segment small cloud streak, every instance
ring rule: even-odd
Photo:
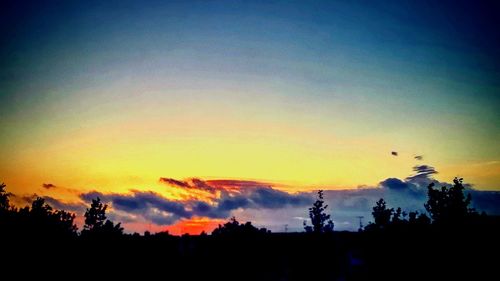
[[[56,188],[56,185],[55,185],[51,183],[44,183],[43,182],[42,187],[46,189],[51,189]]]
[[[166,178],[162,177],[158,180],[161,182],[166,183],[173,186],[184,187],[190,187],[188,183],[186,182],[176,180],[171,178]]]

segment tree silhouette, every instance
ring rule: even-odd
[[[410,212],[408,216],[408,222],[410,225],[423,226],[430,225],[431,221],[429,217],[425,214],[417,212],[419,211],[413,211],[415,212]]]
[[[391,220],[391,216],[393,215],[394,209],[392,208],[388,209],[385,200],[382,198],[376,202],[376,206],[373,207],[373,209],[372,213],[375,223],[375,225],[379,228],[384,228],[388,226],[390,224]],[[399,216],[398,214],[398,218],[399,220]],[[401,209],[398,210],[401,211]]]
[[[456,225],[464,222],[473,215],[477,214],[474,209],[469,208],[472,199],[469,193],[466,197],[463,192],[464,191],[463,180],[462,178],[456,178],[453,180],[454,184],[450,189],[442,185],[441,190],[433,188],[435,183],[431,183],[428,187],[428,201],[424,206],[429,213],[434,223],[437,224]]]
[[[102,204],[100,198],[98,197],[95,199],[93,199],[90,208],[87,209],[84,216],[85,218],[85,224],[82,233],[83,236],[95,235],[112,236],[118,236],[123,234],[123,229],[120,223],[115,225],[112,221],[108,220],[106,216],[106,210],[108,206],[106,204]]]
[[[12,194],[6,191],[5,189],[6,185],[3,183],[1,184],[0,185],[0,210],[8,210],[10,207],[10,203],[9,198]]]
[[[6,185],[3,182],[0,186],[0,237],[13,235],[11,234],[20,228],[15,226],[20,224],[19,223],[17,215],[17,211],[11,206],[9,198],[12,194],[5,190]]]
[[[304,228],[306,232],[320,233],[324,233],[333,232],[334,225],[331,219],[330,220],[330,215],[325,213],[326,209],[327,209],[328,205],[324,205],[323,194],[323,190],[318,190],[318,198],[311,208],[309,208],[309,216],[311,220],[312,226],[307,225],[304,220]]]
[[[86,230],[92,231],[92,230],[100,228],[104,225],[106,218],[105,211],[106,213],[107,205],[102,204],[99,197],[95,198],[97,199],[93,199],[91,205],[90,209],[87,209],[85,215],[84,214],[85,219],[85,223],[84,228]]]
[[[61,236],[61,235],[72,236],[76,235],[77,228],[75,224],[74,225],[75,214],[70,213],[63,210],[54,210],[50,205],[45,203],[45,199],[38,197],[32,203],[31,208],[29,212],[30,219],[35,226],[36,224],[39,228],[38,231],[47,231],[50,235]]]
[[[260,234],[264,234],[270,232],[265,228],[260,229],[252,225],[251,222],[246,222],[245,224],[241,224],[235,219],[234,215],[228,222],[223,225],[219,225],[216,229],[213,230],[212,235],[215,236],[244,236]]]

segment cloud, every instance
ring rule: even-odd
[[[102,201],[111,205],[113,211],[127,212],[158,224],[167,225],[175,222],[180,219],[189,219],[193,217],[226,218],[230,216],[232,211],[240,209],[276,209],[291,206],[304,206],[312,203],[312,196],[306,193],[292,194],[274,189],[269,186],[263,186],[260,182],[250,181],[218,180],[212,181],[204,181],[200,179],[194,179],[187,181],[181,181],[169,178],[162,178],[163,182],[185,188],[193,188],[211,191],[220,190],[220,194],[208,202],[194,199],[180,201],[168,199],[157,193],[133,190],[128,194],[119,194],[115,193],[105,194],[95,191],[81,194],[80,198],[89,203],[93,199],[99,197]]]
[[[303,206],[313,202],[309,194],[300,194],[294,195],[281,191],[273,189],[270,187],[259,187],[252,191],[248,197],[250,201],[258,207],[273,209],[276,208],[281,208],[285,206]]]
[[[405,182],[397,178],[387,178],[387,179],[381,182],[380,181],[380,186],[384,188],[387,188],[393,190],[403,190],[408,188],[408,183]]]
[[[44,196],[45,202],[55,209],[68,211],[73,212],[80,214],[84,213],[86,209],[86,205],[81,202],[74,203],[68,202],[64,202],[58,199],[48,196]]]
[[[151,223],[158,226],[175,225],[194,218],[203,218],[209,220],[225,219],[234,215],[241,221],[250,220],[255,225],[277,231],[283,231],[285,223],[289,231],[303,231],[302,219],[308,219],[308,209],[317,197],[316,191],[297,193],[290,193],[276,189],[272,184],[257,181],[235,180],[205,180],[197,178],[178,180],[170,178],[163,178],[162,182],[179,188],[201,190],[211,193],[211,196],[191,197],[181,200],[173,200],[154,192],[133,190],[127,193],[104,193],[95,191],[80,194],[80,198],[87,204],[98,196],[111,207],[108,212],[108,217],[119,222]],[[443,186],[451,187],[450,183],[440,182],[432,177],[438,173],[434,167],[427,165],[418,165],[413,168],[413,174],[406,178],[388,177],[375,186],[363,186],[363,188],[343,190],[324,190],[324,199],[329,206],[327,211],[337,223],[336,230],[357,230],[359,223],[358,216],[363,216],[364,224],[372,220],[372,208],[378,199],[384,198],[389,207],[400,207],[405,211],[414,211],[425,212],[424,206],[427,196],[427,185],[434,182],[438,187]],[[466,191],[472,194],[474,208],[496,215],[500,214],[500,192],[488,192],[475,190],[471,185],[465,184]],[[52,204],[58,208],[74,210],[78,208],[85,210],[82,205],[61,202],[53,198]]]
[[[176,180],[171,178],[166,178],[162,177],[158,180],[161,182],[166,183],[173,186],[182,187],[190,187],[188,183],[186,182]]]
[[[252,187],[268,187],[272,186],[272,184],[263,182],[256,181],[240,180],[235,180],[221,179],[219,180],[207,180],[206,183],[214,186],[221,187],[235,187],[239,188]]]
[[[184,203],[167,199],[154,192],[132,191],[132,194],[119,194],[115,193],[109,194],[104,194],[97,192],[91,192],[79,195],[84,201],[88,202],[98,197],[105,203],[111,203],[111,205],[114,210],[121,211],[141,216],[145,219],[160,224],[170,224],[180,218],[191,218],[192,212],[188,211]]]
[[[226,179],[212,180],[202,180],[198,178],[193,178],[182,181],[171,178],[161,177],[159,181],[173,187],[198,190],[214,193],[217,191],[222,191],[239,190],[248,188],[263,187],[270,187],[273,185],[268,183],[255,181],[239,180],[230,180]]]
[[[86,208],[83,202],[65,202],[59,199],[49,196],[43,196],[36,194],[32,194],[30,195],[16,196],[16,198],[19,198],[18,203],[31,205],[36,199],[40,197],[44,199],[46,204],[50,205],[53,208],[59,210],[63,210],[72,212],[79,213],[79,214],[84,212]]]
[[[406,179],[411,181],[412,180],[422,180],[429,179],[431,175],[439,173],[435,170],[435,168],[434,167],[427,165],[417,165],[413,167],[413,172],[414,170],[415,174],[408,177]]]
[[[471,190],[467,191],[472,195],[472,207],[477,209],[479,212],[484,211],[489,214],[500,215],[500,192],[496,191],[485,191]]]
[[[216,191],[216,188],[208,184],[204,181],[196,178],[193,178],[191,181],[194,187],[198,189],[208,191],[212,193]]]
[[[21,204],[25,204],[26,203],[31,205],[32,202],[36,200],[39,196],[35,193],[34,194],[28,195],[19,196],[13,195],[18,198],[19,198]]]
[[[43,183],[42,186],[43,188],[48,189],[56,188],[56,185],[55,185],[51,183]]]

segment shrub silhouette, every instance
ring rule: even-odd
[[[251,222],[246,222],[245,224],[241,224],[237,221],[235,217],[232,217],[228,222],[223,225],[219,224],[217,228],[213,230],[212,235],[215,236],[247,236],[252,235],[265,234],[271,232],[264,228],[260,229],[252,225]]]
[[[307,225],[304,220],[304,228],[306,232],[311,233],[328,233],[333,232],[334,224],[330,219],[330,215],[325,213],[326,209],[327,209],[328,205],[324,205],[323,190],[318,190],[318,198],[311,208],[309,208],[309,216],[311,220],[312,226]]]

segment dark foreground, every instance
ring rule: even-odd
[[[302,233],[225,236],[176,236],[162,235],[140,236],[127,235],[116,238],[85,238],[80,237],[55,241],[41,239],[6,237],[2,240],[3,250],[1,255],[2,269],[22,268],[15,274],[21,277],[57,277],[67,279],[92,278],[96,279],[134,277],[143,280],[153,279],[168,280],[453,280],[497,280],[499,267],[499,225],[497,219],[494,224],[477,229],[463,229],[447,230],[432,228],[421,230],[410,229],[354,233],[346,232],[318,235]]]

